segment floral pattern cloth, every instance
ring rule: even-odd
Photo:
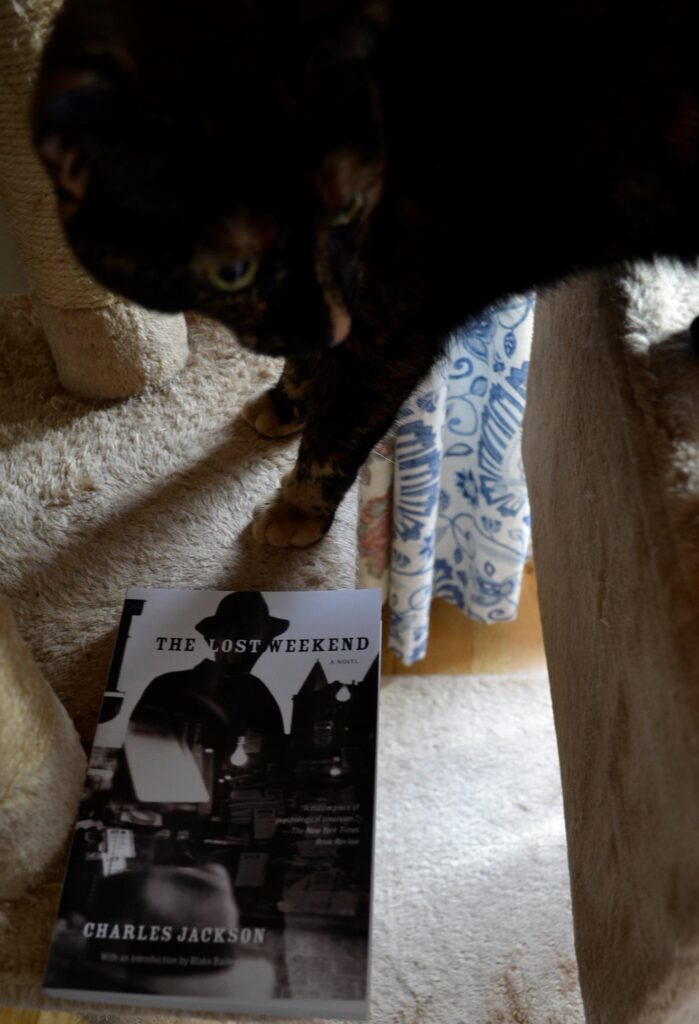
[[[521,453],[521,439],[534,311],[532,295],[511,299],[482,313],[452,339],[448,354],[402,408],[391,436],[378,445],[362,474],[360,489],[360,583],[364,586],[382,586],[390,605],[389,647],[407,666],[426,656],[431,598],[441,597],[461,608],[469,617],[488,624],[516,618],[523,569],[530,547],[530,514]]]

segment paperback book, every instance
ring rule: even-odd
[[[78,816],[44,983],[46,993],[61,998],[198,1011],[361,1019],[368,1017],[371,907],[380,639],[379,591],[247,592],[131,588],[127,593]]]

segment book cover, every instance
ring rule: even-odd
[[[246,592],[131,588],[127,594],[81,802],[44,983],[45,992],[61,998],[202,1011],[367,1019],[368,1005],[376,749],[380,639],[380,591]]]

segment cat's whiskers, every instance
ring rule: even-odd
[[[378,450],[376,448],[372,453],[372,457],[377,457],[385,461],[394,466],[398,466],[395,460],[390,458]]]

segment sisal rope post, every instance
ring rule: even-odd
[[[53,861],[63,850],[71,830],[85,778],[85,758],[77,733],[64,708],[38,668],[30,652],[20,636],[9,603],[0,596],[0,765],[0,899],[17,899],[27,887],[39,881]]]
[[[0,0],[0,198],[5,206],[9,222],[63,386],[82,397],[104,399],[125,397],[168,382],[185,364],[188,353],[186,326],[183,317],[154,314],[119,300],[92,281],[80,267],[66,243],[57,213],[52,185],[31,144],[29,112],[41,50],[60,4],[57,0]]]

